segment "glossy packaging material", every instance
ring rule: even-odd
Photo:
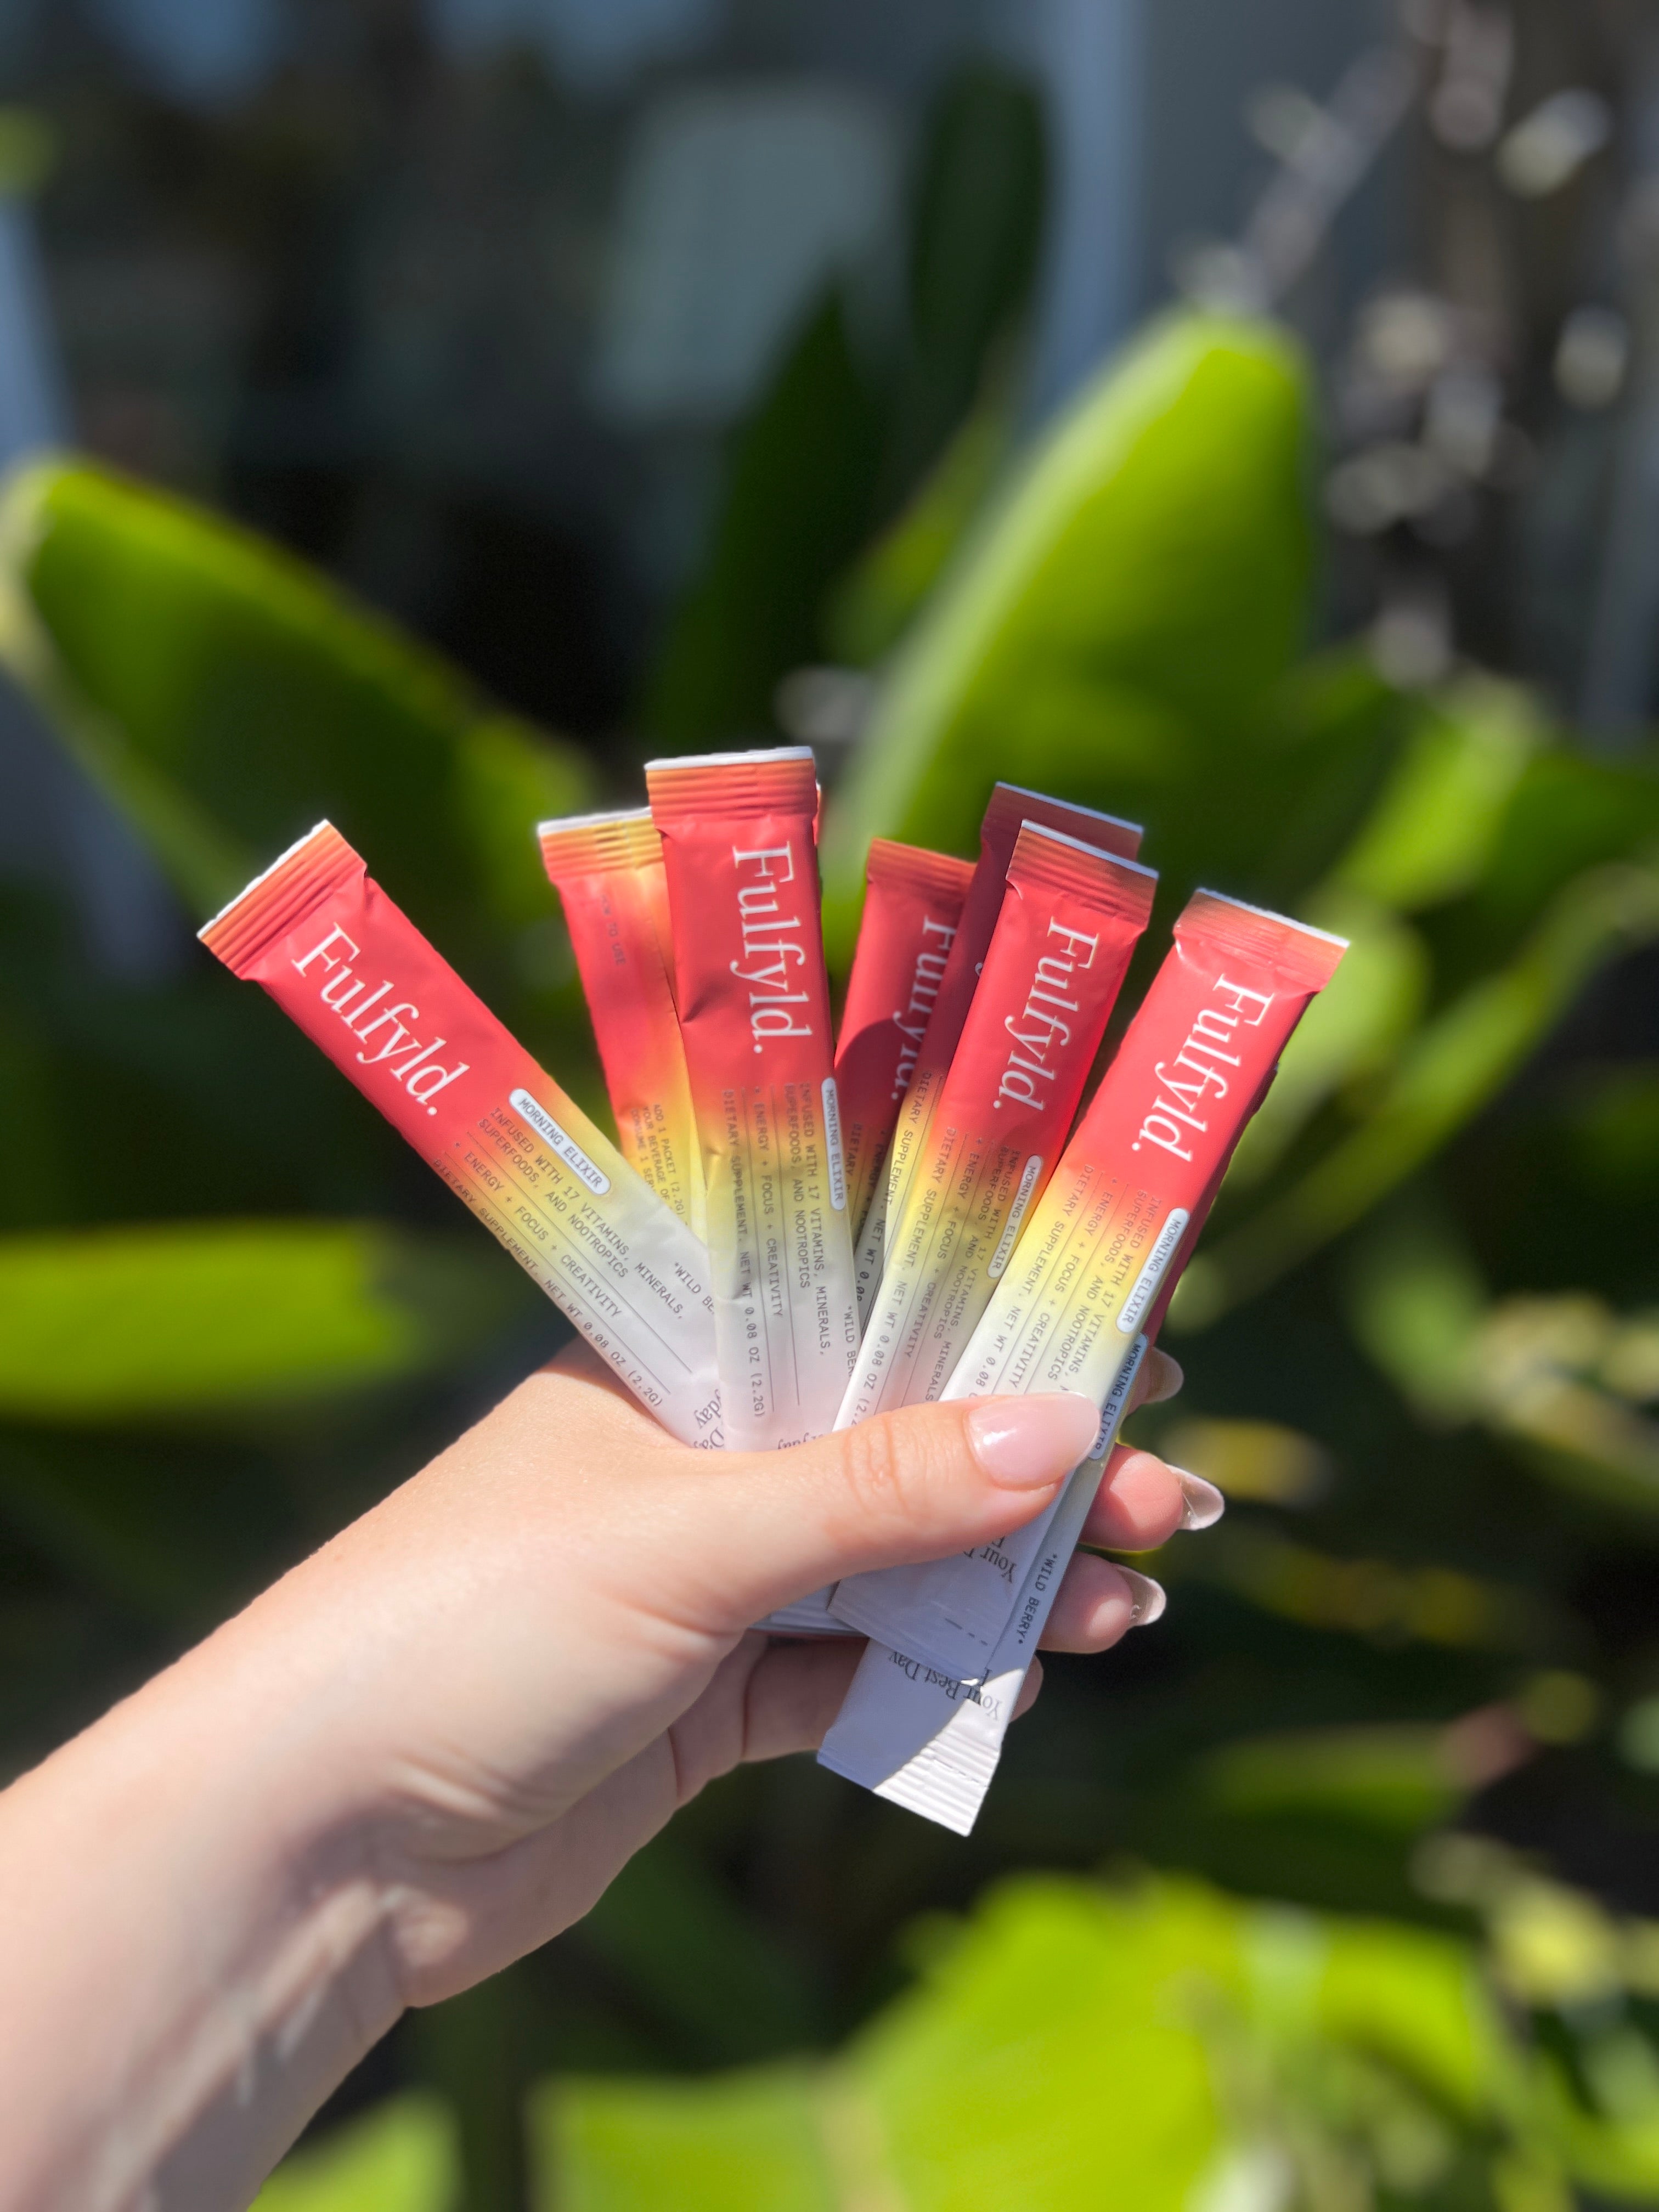
[[[1023,1222],[1052,1176],[1134,948],[1149,920],[1157,878],[1149,871],[1031,823],[1023,826],[1009,865],[1002,907],[975,994],[902,1215],[890,1218],[886,1267],[836,1425],[846,1427],[884,1410],[939,1397],[1008,1262]],[[864,1626],[853,1604],[858,1580],[845,1584],[832,1609],[850,1625]]]
[[[728,1449],[785,1448],[826,1432],[832,1425],[857,1345],[858,1324],[821,925],[815,830],[818,792],[810,750],[789,750],[653,762],[646,770],[653,817],[663,837],[672,919],[676,994],[703,1162],[717,1359]]]
[[[1047,1540],[1017,1592],[1013,1614],[981,1680],[967,1680],[872,1638],[817,1755],[819,1764],[961,1835],[969,1834],[996,1769],[1003,1742],[1072,1552],[1079,1539],[1151,1340],[1136,1339],[1104,1415],[1094,1454],[1073,1473],[1049,1522]]]
[[[1024,1683],[1121,1428],[1141,1365],[1156,1342],[1182,1269],[1195,1248],[1231,1158],[1231,1152],[1212,1176],[1176,1261],[1168,1271],[1144,1334],[1136,1339],[1103,1410],[1101,1429],[1089,1458],[1077,1468],[1046,1521],[1044,1534],[1018,1588],[1008,1619],[981,1680],[967,1680],[872,1640],[819,1755],[832,1770],[960,1834],[969,1833],[994,1772]],[[1255,1104],[1269,1085],[1262,1081]]]
[[[836,1071],[843,1135],[849,1224],[855,1245],[878,1179],[884,1176],[890,1136],[943,980],[973,871],[969,862],[878,838],[872,842],[867,863],[866,902],[836,1045]],[[860,1279],[858,1288],[861,1322],[875,1285]]]
[[[1073,1389],[1104,1404],[1174,1266],[1191,1250],[1190,1230],[1307,1005],[1328,980],[1346,948],[1341,940],[1210,892],[1198,892],[1176,923],[1175,944],[1123,1039],[1041,1204],[1031,1212],[1003,1282],[985,1310],[944,1395],[951,1398]],[[860,1625],[890,1644],[969,1680],[984,1677],[1025,1573],[1047,1534],[1042,1519],[975,1553],[860,1578]]]
[[[561,818],[539,824],[538,836],[546,872],[558,890],[593,1027],[623,1154],[700,1239],[706,1236],[706,1207],[690,1082],[672,992],[668,896],[660,838],[647,809]]]
[[[476,1213],[670,1431],[687,1443],[714,1446],[721,1442],[712,1308],[703,1247],[550,1076],[522,1048],[367,873],[364,861],[326,822],[296,843],[200,933],[204,941],[235,975],[258,982]]]
[[[878,1282],[884,1263],[887,1221],[901,1212],[916,1163],[923,1156],[934,1112],[960,1038],[1004,901],[1007,871],[1023,823],[1029,821],[1069,836],[1094,848],[1133,860],[1138,853],[1142,834],[1139,827],[1082,806],[1000,782],[995,786],[981,825],[980,852],[945,971],[914,1066],[890,1147],[886,1187],[878,1188],[855,1243],[860,1281]]]

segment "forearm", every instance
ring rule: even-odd
[[[243,1697],[251,1632],[236,1623],[0,1796],[0,2205],[7,2212],[118,2212],[148,2203],[208,2212],[244,2205],[310,2114],[396,2017],[401,2005],[382,1932],[391,1905],[353,1823],[331,1816],[292,1711],[263,1692]]]

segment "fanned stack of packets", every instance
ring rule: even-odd
[[[1095,1449],[1047,1513],[994,1544],[928,1565],[854,1577],[763,1624],[778,1633],[862,1633],[870,1644],[820,1758],[839,1772],[963,1834],[972,1827],[1066,1560],[1076,1543],[1133,1381],[1241,1135],[1299,1018],[1342,957],[1341,940],[1206,890],[1188,902],[1166,957],[1075,1130],[1073,1117],[1156,890],[1133,824],[1005,784],[994,790],[975,864],[879,840],[870,849],[866,908],[838,1038],[835,1038],[821,935],[816,768],[808,749],[667,759],[647,769],[648,809],[542,824],[541,851],[564,904],[621,1139],[618,1151],[468,990],[326,823],[290,848],[201,933],[235,974],[258,981],[434,1166],[668,1429],[690,1443],[752,1450],[787,1447],[906,1403],[1000,1393],[1082,1390],[1103,1409]]]

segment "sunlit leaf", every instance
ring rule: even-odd
[[[1380,1726],[1316,1731],[1242,1741],[1213,1754],[1201,1770],[1204,1785],[1219,1803],[1236,1812],[1318,1811],[1410,1833],[1445,1818],[1462,1800],[1464,1791],[1446,1765],[1443,1730],[1425,1725]]]
[[[0,511],[0,661],[33,692],[66,743],[139,824],[198,915],[210,914],[279,850],[325,813],[370,854],[392,893],[450,947],[489,942],[480,921],[509,925],[547,905],[530,832],[536,811],[570,811],[592,787],[580,756],[490,708],[453,669],[294,558],[219,518],[88,465],[54,460],[33,463],[9,479]],[[491,799],[526,810],[509,823]]]
[[[1308,403],[1303,366],[1288,340],[1267,326],[1182,314],[1161,323],[1097,378],[1059,421],[975,532],[902,652],[825,835],[831,938],[844,929],[870,835],[878,832],[968,851],[991,784],[1000,775],[1127,813],[1161,789],[1202,794],[1202,766],[1288,667],[1306,619],[1310,538],[1303,491]]]
[[[844,2202],[833,2184],[816,2084],[805,2069],[783,2068],[701,2081],[576,2080],[550,2087],[532,2099],[530,2114],[535,2212],[842,2212]]]
[[[344,2124],[321,2144],[292,2153],[255,2200],[256,2212],[458,2212],[463,2198],[453,2121],[438,2100],[416,2093],[389,2100],[361,2119]]]
[[[252,1406],[296,1405],[424,1373],[470,1352],[510,1309],[518,1285],[471,1242],[368,1224],[301,1221],[192,1224],[0,1238],[0,1417],[39,1423],[100,1424],[196,1417]]]
[[[1394,912],[1410,913],[1464,893],[1479,882],[1494,848],[1511,798],[1528,764],[1547,740],[1531,696],[1516,686],[1472,677],[1435,702],[1421,719],[1363,830],[1337,869],[1333,885]]]

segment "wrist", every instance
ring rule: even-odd
[[[0,2061],[0,2138],[23,2154],[0,2188],[0,2204],[71,2202],[114,2212],[149,2195],[210,2209],[244,2203],[321,2100],[396,2018],[402,2004],[383,1936],[388,1903],[365,1839],[329,1777],[337,1767],[306,1708],[303,1668],[284,1668],[246,1614],[0,1796],[0,1942],[8,1962],[9,2049]]]

